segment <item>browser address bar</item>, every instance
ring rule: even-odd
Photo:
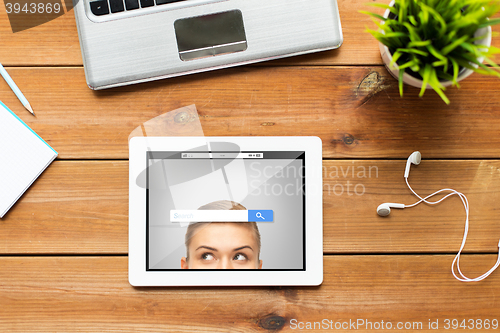
[[[170,221],[175,223],[176,222],[273,222],[273,210],[170,210]]]

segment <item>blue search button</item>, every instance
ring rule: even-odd
[[[273,222],[273,210],[248,210],[248,222]]]

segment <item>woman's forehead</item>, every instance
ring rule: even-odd
[[[202,226],[196,230],[191,239],[191,246],[194,243],[204,242],[208,244],[214,243],[225,244],[235,244],[239,245],[243,243],[248,243],[254,246],[257,241],[253,227],[243,223],[218,223],[214,222]]]

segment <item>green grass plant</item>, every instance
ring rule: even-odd
[[[441,82],[446,80],[452,81],[453,85],[459,87],[458,76],[463,67],[479,73],[500,77],[499,68],[490,58],[493,54],[500,53],[500,48],[478,44],[485,36],[475,36],[477,29],[500,23],[500,19],[492,18],[500,9],[500,0],[395,0],[393,6],[377,3],[370,3],[369,5],[382,8],[390,11],[390,16],[386,18],[373,12],[365,11],[360,11],[372,17],[379,30],[367,29],[378,41],[387,46],[392,55],[391,69],[396,62],[399,68],[399,91],[403,97],[403,76],[405,72],[423,81],[420,97],[424,94],[427,83],[431,86],[446,103],[450,103],[444,92],[445,88]],[[477,58],[484,58],[486,65],[480,62]]]

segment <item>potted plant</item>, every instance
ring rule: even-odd
[[[425,89],[434,89],[447,104],[451,103],[444,93],[445,87],[452,85],[459,87],[458,82],[474,72],[500,77],[500,73],[496,69],[500,68],[489,57],[493,54],[500,53],[500,49],[491,46],[491,25],[500,23],[500,19],[490,19],[494,14],[500,11],[500,0],[393,0],[389,5],[376,3],[370,5],[386,9],[384,16],[372,12],[360,11],[371,16],[380,30],[367,29],[379,42],[382,57],[386,66],[393,76],[399,80],[400,95],[403,96],[403,82],[416,87],[421,87],[420,96],[424,95]],[[491,66],[484,65],[484,61]]]

